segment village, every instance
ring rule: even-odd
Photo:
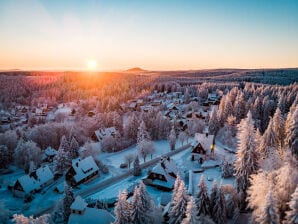
[[[139,160],[142,168],[141,175],[133,176],[131,164],[133,158],[127,162],[127,157],[138,154],[138,150],[136,145],[114,152],[101,152],[102,141],[107,138],[115,138],[118,131],[115,126],[108,127],[97,130],[90,137],[91,145],[99,155],[82,156],[85,150],[83,146],[77,149],[77,158],[73,159],[70,168],[65,172],[59,173],[55,172],[54,158],[58,153],[57,149],[47,146],[42,156],[42,162],[38,168],[30,170],[28,174],[22,175],[18,169],[13,173],[1,176],[2,181],[0,194],[11,194],[12,203],[7,203],[9,209],[27,214],[39,214],[50,211],[54,208],[54,202],[61,198],[66,184],[72,187],[74,192],[77,197],[72,206],[72,214],[70,220],[74,219],[84,220],[84,216],[89,216],[92,203],[101,203],[111,212],[116,202],[118,193],[126,188],[131,196],[135,186],[142,180],[152,197],[163,209],[163,214],[167,214],[166,210],[169,206],[172,190],[178,174],[183,178],[187,186],[189,195],[195,195],[201,175],[205,175],[208,181],[209,191],[215,179],[219,183],[235,184],[231,173],[223,179],[222,170],[223,161],[228,161],[231,167],[234,159],[233,151],[228,151],[221,143],[217,145],[215,135],[209,134],[208,121],[212,110],[218,110],[221,96],[217,93],[208,94],[208,98],[202,102],[201,98],[193,97],[189,94],[185,96],[183,92],[174,92],[170,93],[153,91],[153,93],[141,98],[129,101],[118,106],[123,113],[123,122],[128,119],[126,114],[135,113],[146,113],[150,111],[161,111],[164,117],[170,121],[169,125],[176,128],[177,136],[188,129],[193,119],[199,124],[197,128],[202,133],[186,134],[175,141],[174,146],[171,150],[168,140],[160,140],[154,141],[154,151],[151,156],[151,160],[145,161]],[[56,108],[40,105],[34,109],[26,106],[18,106],[10,113],[2,113],[1,126],[12,128],[29,125],[27,121],[33,118],[37,120],[42,119],[46,122],[50,122],[63,113],[63,117],[69,122],[75,122],[73,116],[79,105],[73,103],[69,105],[60,105]],[[107,184],[100,190],[88,190],[115,178],[118,180]],[[107,215],[107,211],[103,210],[94,219]],[[91,117],[95,116],[95,112],[89,110],[86,116]],[[107,223],[114,219],[112,213],[107,217]],[[104,171],[98,166],[105,166],[108,171]],[[96,159],[104,164],[99,165]],[[86,201],[92,202],[90,207]]]

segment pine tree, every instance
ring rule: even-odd
[[[285,132],[284,128],[285,124],[285,121],[280,109],[278,108],[277,108],[274,115],[272,120],[273,122],[273,129],[277,136],[279,144],[282,148],[283,145],[283,143],[285,136]]]
[[[131,206],[127,200],[127,192],[125,189],[123,192],[118,195],[118,200],[115,206],[114,212],[115,216],[115,220],[114,224],[127,224],[131,222]]]
[[[124,133],[126,138],[131,139],[135,142],[137,142],[138,131],[139,123],[138,119],[135,113],[133,113],[131,117],[130,115],[127,120],[126,125],[124,128]]]
[[[70,146],[70,144],[65,135],[63,135],[60,141],[60,143],[59,150],[60,148],[64,149],[65,152],[69,152]]]
[[[221,224],[225,224],[226,222],[226,205],[224,193],[221,185],[218,190],[218,192],[216,196],[215,203],[213,210],[213,218],[216,223]]]
[[[188,196],[185,187],[184,182],[181,180],[180,184],[178,184],[175,186],[179,188],[175,190],[175,195],[173,191],[173,193],[172,200],[169,212],[169,218],[170,216],[169,223],[170,224],[180,224],[185,217],[186,213],[186,208],[188,200]]]
[[[186,217],[182,220],[182,224],[195,224],[199,223],[199,222],[197,214],[198,213],[195,203],[194,199],[191,195],[187,204],[186,213]]]
[[[169,136],[168,139],[170,146],[171,150],[175,150],[176,140],[176,135],[175,131],[174,126],[172,128]]]
[[[74,159],[78,157],[78,153],[79,145],[75,137],[72,137],[71,140],[69,150],[69,154],[72,160],[73,159]]]
[[[220,126],[217,116],[217,110],[214,108],[216,107],[214,107],[211,112],[208,125],[209,127],[210,134],[216,134]]]
[[[258,167],[257,163],[258,159],[258,154],[256,150],[255,133],[254,124],[251,113],[248,111],[247,118],[242,120],[238,126],[238,138],[239,140],[237,148],[238,148],[237,155],[237,159],[234,164],[235,170],[235,174],[237,186],[237,191],[243,196],[242,201],[244,203],[246,196],[246,191],[249,186],[249,179],[250,175],[256,173]]]
[[[56,171],[59,173],[63,173],[70,165],[70,160],[67,152],[64,151],[64,148],[59,148],[57,152],[57,154],[54,158],[55,163],[56,167]]]
[[[263,209],[262,214],[256,219],[257,223],[262,224],[278,224],[280,223],[278,210],[276,206],[276,202],[270,189],[266,197],[266,203]]]
[[[215,207],[216,201],[218,190],[217,183],[215,179],[213,182],[213,185],[210,196],[209,211],[210,214],[213,218],[214,205]]]
[[[69,217],[71,213],[70,205],[71,207],[71,205],[74,201],[75,200],[74,195],[72,191],[71,187],[66,184],[64,189],[63,206],[63,213],[64,221],[67,223]]]
[[[140,181],[139,188],[140,194],[142,205],[147,212],[149,212],[153,210],[154,205],[151,198],[146,189],[146,187],[144,183],[142,182],[144,181]]]
[[[208,195],[207,188],[205,181],[204,175],[202,175],[198,186],[199,189],[197,197],[197,205],[198,215],[203,215],[205,216],[209,214],[209,203],[210,203]]]
[[[297,186],[294,193],[293,193],[291,197],[291,201],[289,202],[289,206],[290,210],[286,212],[286,223],[297,224],[298,224],[298,186]]]
[[[149,140],[151,139],[149,134],[147,130],[147,128],[144,121],[142,121],[138,129],[137,140],[137,144],[139,144],[141,142],[145,140]]]
[[[145,208],[144,208],[141,200],[140,191],[138,187],[135,187],[134,191],[133,196],[131,207],[131,223],[138,224],[147,223],[146,216],[146,212]]]
[[[273,119],[271,117],[267,128],[262,137],[261,143],[260,146],[260,150],[264,158],[268,158],[270,154],[271,154],[275,153],[273,151],[277,150],[279,142],[278,143],[278,138],[277,134],[274,129]]]
[[[139,163],[139,159],[138,156],[136,156],[133,164],[133,175],[136,176],[140,176],[141,174],[141,168]]]
[[[286,132],[286,144],[290,149],[293,155],[298,159],[298,107],[297,105],[292,114],[288,115],[289,117],[290,115]]]

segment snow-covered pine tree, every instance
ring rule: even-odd
[[[64,151],[64,148],[59,148],[57,152],[57,154],[54,158],[54,161],[56,166],[56,170],[57,172],[62,174],[69,166],[69,157],[68,153]]]
[[[71,213],[70,205],[71,207],[71,205],[74,201],[75,200],[74,195],[72,191],[72,188],[66,184],[65,185],[64,189],[63,206],[63,217],[65,222],[67,223],[69,217]]]
[[[132,114],[132,115],[128,117],[126,124],[124,128],[124,134],[126,138],[131,139],[135,142],[137,142],[138,131],[139,123],[138,119],[135,113]]]
[[[188,197],[185,186],[183,181],[181,180],[180,184],[175,185],[178,186],[179,186],[177,191],[176,191],[175,195],[173,194],[172,200],[169,212],[169,224],[180,224],[185,217],[186,213],[186,209],[188,200]]]
[[[149,214],[153,209],[154,205],[154,204],[151,198],[146,189],[146,187],[144,183],[142,182],[144,181],[140,181],[139,188],[140,194],[142,205]]]
[[[75,137],[72,137],[71,140],[69,150],[69,156],[72,158],[70,159],[74,159],[78,157],[78,153],[79,145]]]
[[[276,206],[276,202],[274,198],[271,190],[270,189],[266,197],[266,202],[262,212],[258,218],[256,219],[257,223],[262,224],[279,224],[280,222],[279,217],[280,215]]]
[[[189,200],[187,204],[186,213],[186,217],[182,220],[182,224],[195,224],[199,223],[198,217],[197,214],[198,213],[197,208],[195,204],[194,198],[191,196],[190,195]]]
[[[246,191],[249,186],[249,179],[250,175],[257,172],[258,164],[257,165],[258,158],[258,154],[256,148],[254,122],[252,118],[251,112],[249,111],[246,118],[242,120],[238,126],[238,138],[239,140],[237,148],[238,148],[237,153],[237,159],[234,164],[235,170],[235,174],[237,186],[237,190],[242,196],[242,202],[245,206]]]
[[[211,191],[210,198],[209,208],[209,212],[211,216],[212,218],[213,216],[214,207],[215,205],[218,191],[217,181],[215,179],[213,182],[213,186]]]
[[[298,186],[297,186],[294,193],[293,193],[291,197],[291,201],[289,203],[289,211],[286,212],[286,219],[285,217],[286,223],[297,224],[298,224]]]
[[[287,127],[286,134],[286,144],[289,148],[294,156],[298,159],[298,104],[291,114],[287,116],[290,116]]]
[[[131,207],[131,223],[136,224],[148,223],[148,214],[142,203],[142,199],[140,195],[140,189],[137,187],[136,186],[134,190],[133,197]]]
[[[273,125],[273,120],[274,119],[270,118],[269,124],[262,137],[260,145],[260,150],[262,154],[263,158],[267,158],[277,150],[279,145],[277,133],[275,131]]]
[[[136,176],[140,176],[142,171],[141,170],[141,169],[138,156],[136,156],[133,164],[133,175]]]
[[[285,131],[284,129],[285,125],[285,121],[280,109],[278,108],[277,108],[274,115],[272,120],[273,124],[273,129],[277,136],[279,148],[280,149],[282,149],[284,141],[285,135]],[[282,152],[280,151],[279,149],[280,152],[281,154]]]
[[[115,220],[114,224],[126,224],[131,223],[131,206],[129,202],[127,200],[127,191],[125,190],[121,193],[119,193],[117,202],[115,206],[114,212],[115,216]]]
[[[211,112],[208,125],[209,126],[209,130],[210,134],[216,134],[220,126],[217,116],[218,111],[216,111],[218,110],[214,107]]]
[[[70,143],[67,139],[65,135],[64,135],[61,137],[59,149],[62,148],[65,150],[63,151],[69,152],[70,147]]]
[[[200,181],[198,185],[199,191],[198,190],[197,200],[196,204],[198,213],[197,214],[198,216],[203,215],[205,216],[209,214],[209,205],[210,203],[207,188],[205,181],[204,175],[202,175],[200,179]]]
[[[171,150],[175,150],[176,140],[176,135],[175,131],[174,126],[173,126],[170,132],[168,139],[170,146]]]
[[[225,198],[222,186],[220,185],[219,189],[218,187],[218,192],[216,196],[215,203],[213,210],[213,218],[216,223],[221,224],[225,224],[227,220],[226,215],[226,205]]]
[[[138,129],[137,140],[137,144],[139,144],[141,142],[145,140],[149,140],[151,139],[149,134],[147,130],[147,128],[144,121],[142,121]]]

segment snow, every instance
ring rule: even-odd
[[[108,211],[101,209],[91,208],[87,208],[83,215],[77,214],[71,214],[69,218],[68,224],[81,224],[85,223],[92,224],[109,224],[114,222],[114,216],[111,215]]]
[[[136,145],[129,147],[128,148],[118,152],[112,153],[101,153],[98,157],[99,160],[104,162],[104,163],[110,167],[116,168],[118,169],[122,163],[125,163],[125,156],[130,154],[137,155],[138,151]],[[167,140],[162,140],[158,141],[153,141],[156,150],[152,158],[155,158],[164,154],[168,152],[170,152],[170,148],[169,144]],[[148,156],[146,161],[150,160],[150,156]],[[143,160],[140,160],[140,164],[143,163]],[[179,143],[178,146],[176,147],[179,147]],[[125,168],[124,171],[126,171]]]
[[[74,179],[78,182],[87,177],[91,174],[99,170],[99,169],[94,160],[92,156],[89,156],[82,160],[78,159],[73,160],[72,162],[72,166],[75,171]]]
[[[77,196],[75,199],[75,201],[71,204],[70,208],[71,210],[84,211],[86,209],[87,205],[87,204],[84,199],[83,200],[81,196]]]

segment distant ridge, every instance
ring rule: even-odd
[[[133,67],[135,68],[131,68],[125,71],[132,72],[142,72],[147,71],[143,69],[138,67]]]

